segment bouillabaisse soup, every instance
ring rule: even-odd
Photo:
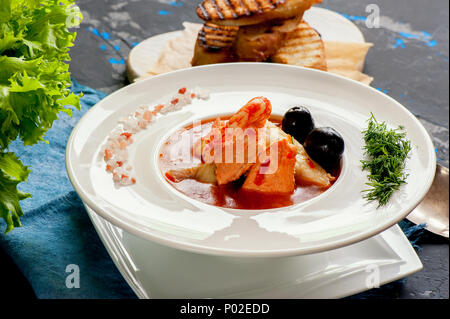
[[[271,115],[271,104],[266,98],[258,97],[249,102],[235,114],[226,118],[205,120],[179,129],[171,135],[161,148],[159,156],[159,166],[168,183],[183,194],[205,203],[222,207],[238,209],[268,209],[289,206],[306,201],[319,195],[328,189],[338,179],[340,168],[340,156],[336,165],[328,165],[326,170],[314,159],[310,158],[302,144],[286,132],[295,129],[291,124],[287,125],[285,119]],[[232,134],[227,133],[233,128]]]

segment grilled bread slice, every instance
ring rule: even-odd
[[[200,44],[204,47],[211,50],[217,50],[225,48],[229,48],[233,46],[235,40],[239,29],[239,27],[231,26],[219,26],[212,23],[205,23],[201,30],[199,31],[198,38]]]
[[[244,62],[265,62],[275,53],[282,44],[289,33],[296,29],[301,20],[301,19],[294,18],[292,19],[281,21],[271,21],[255,25],[239,27],[239,30],[235,46],[235,50],[237,61]]]
[[[314,4],[323,0],[204,0],[197,8],[197,15],[202,19],[208,22],[212,22],[219,25],[230,25],[237,26],[252,25],[276,19],[283,20],[295,17],[300,16]]]
[[[327,67],[325,53],[324,44],[318,32],[311,27],[304,21],[302,21],[295,30],[291,32],[276,53],[270,58],[272,62],[294,65],[327,71]]]
[[[220,26],[210,23],[206,23],[199,32],[195,46],[193,58],[191,64],[194,66],[217,63],[231,62],[235,60],[234,50],[233,49],[237,36],[239,27],[231,26]]]
[[[243,62],[265,62],[270,56],[274,54],[281,45],[284,39],[284,34],[280,32],[272,30],[272,26],[267,24],[260,24],[243,27],[240,27],[235,47],[236,56],[238,61]]]

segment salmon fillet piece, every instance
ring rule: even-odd
[[[294,172],[296,161],[296,150],[293,144],[289,143],[287,139],[282,139],[272,144],[268,149],[270,153],[266,155],[270,155],[265,159],[260,156],[256,164],[253,165],[242,187],[243,190],[268,194],[289,194],[294,192],[295,188],[295,183]],[[275,160],[277,160],[277,166]]]
[[[234,139],[224,143],[222,150],[222,163],[216,163],[216,172],[218,184],[220,185],[229,183],[238,179],[248,171],[257,161],[257,157],[256,136],[255,136],[253,141],[249,142],[245,135],[237,135]],[[227,160],[226,157],[230,156],[227,152],[227,145],[228,147],[228,152],[232,151],[233,160]],[[241,142],[236,142],[237,138],[241,140]],[[241,147],[238,145],[244,145]]]
[[[217,178],[218,185],[222,185],[238,179],[243,175],[251,168],[254,163],[224,163],[217,166],[216,172]]]

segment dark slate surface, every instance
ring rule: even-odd
[[[365,72],[375,78],[372,86],[386,93],[404,105],[419,118],[431,135],[435,144],[438,160],[443,165],[448,167],[449,159],[448,147],[449,99],[449,2],[445,0],[424,1],[420,0],[324,0],[320,6],[339,12],[357,24],[365,35],[367,41],[375,44],[368,54]],[[195,14],[196,0],[173,1],[169,0],[78,0],[77,2],[84,14],[84,21],[78,32],[77,42],[71,53],[72,58],[71,69],[73,76],[81,83],[109,93],[126,85],[125,62],[130,49],[139,42],[153,35],[181,29],[183,21],[199,22]],[[395,286],[388,298],[448,298],[449,255],[448,241],[429,234],[418,252],[425,267],[422,271],[407,278],[404,284]],[[366,5],[375,2],[380,7],[380,28],[368,28],[365,23],[366,15]]]

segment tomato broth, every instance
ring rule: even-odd
[[[199,182],[193,179],[187,179],[177,182],[172,179],[166,173],[167,171],[185,168],[194,167],[201,162],[197,159],[186,157],[186,141],[190,139],[191,145],[204,136],[211,130],[213,119],[202,121],[196,135],[194,135],[194,126],[192,125],[179,129],[173,134],[168,139],[161,148],[159,156],[159,165],[162,173],[169,184],[182,193],[194,199],[204,203],[216,206],[235,209],[247,209],[251,210],[262,209],[268,209],[284,207],[304,202],[317,196],[326,191],[326,189],[311,185],[296,185],[295,190],[293,194],[280,195],[281,194],[270,195],[246,191],[240,188],[245,179],[245,176],[236,181],[223,185],[216,185]],[[279,126],[281,121],[280,117],[273,116],[269,120]],[[339,171],[331,172],[333,176],[338,177]]]

